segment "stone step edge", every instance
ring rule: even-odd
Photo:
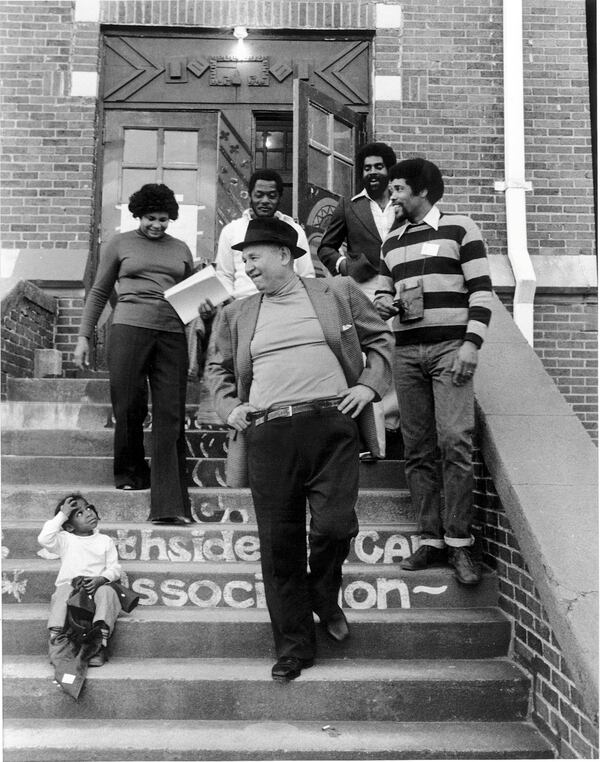
[[[223,759],[249,759],[273,758],[282,759],[350,758],[353,754],[358,759],[431,757],[431,751],[444,753],[449,758],[496,758],[498,752],[532,758],[552,758],[552,747],[529,722],[423,722],[341,721],[337,722],[285,721],[251,722],[241,721],[163,720],[73,720],[16,720],[4,719],[4,748],[6,762],[36,762],[36,757],[23,755],[29,751],[39,752],[39,760],[60,759],[67,762],[89,758],[108,760]]]
[[[230,563],[205,561],[201,563],[164,561],[146,561],[128,560],[122,562],[123,571],[138,574],[159,572],[163,568],[172,571],[175,566],[180,573],[197,573],[201,570],[204,575],[217,575],[230,574],[235,567],[235,574],[252,574],[261,573],[261,567],[260,562],[237,561]],[[387,564],[375,564],[351,562],[343,564],[343,572],[349,575],[381,575],[383,569],[393,569],[416,580],[421,576],[429,576],[436,573],[444,578],[453,574],[453,569],[448,565],[440,565],[430,566],[423,570],[407,571],[400,569],[397,563]],[[16,559],[7,557],[3,562],[2,567],[4,572],[20,571],[25,562],[28,573],[54,573],[59,566],[59,560],[49,560],[38,558]],[[495,576],[495,572],[482,563],[483,576]]]
[[[498,606],[468,608],[451,608],[364,610],[349,609],[345,612],[349,622],[359,626],[363,624],[391,624],[398,626],[417,623],[430,624],[481,623],[504,623],[509,621],[508,617]],[[121,614],[120,622],[139,624],[183,622],[202,623],[261,623],[270,621],[267,610],[254,608],[241,609],[180,607],[179,608],[157,605],[150,607],[139,607],[129,614]],[[2,605],[3,621],[46,622],[49,604],[6,604]]]
[[[188,529],[187,525],[173,524],[153,524],[149,521],[106,521],[102,520],[98,526],[100,531],[122,529],[132,532],[140,531],[146,529],[161,533],[178,534],[185,533]],[[417,532],[417,521],[382,522],[366,521],[361,523],[359,531],[364,532],[375,530],[382,532]],[[258,532],[258,526],[256,521],[241,522],[225,521],[198,521],[188,527],[192,529],[215,529],[220,531],[229,529],[237,531],[248,530],[252,532]],[[2,520],[2,531],[8,531],[18,529],[25,529],[39,532],[42,527],[39,521],[28,519],[20,521],[11,518]]]
[[[302,672],[303,681],[318,682],[353,681],[430,683],[459,682],[472,683],[490,682],[529,683],[530,678],[522,667],[506,656],[481,659],[371,659],[367,658],[342,660],[329,658],[314,660],[319,669],[307,669]],[[170,681],[228,683],[265,682],[272,684],[270,669],[273,659],[267,656],[263,658],[253,657],[143,657],[137,658],[113,657],[99,670],[90,670],[87,676],[89,680],[123,682],[166,679]],[[52,674],[52,668],[46,655],[5,655],[3,662],[3,680],[43,680]]]
[[[37,483],[11,483],[3,481],[0,490],[0,494],[4,498],[14,493],[35,492],[43,492],[47,494],[56,494],[59,498],[74,491],[83,493],[88,492],[113,494],[118,492],[114,486],[106,484],[99,484],[79,485],[75,490],[70,482],[65,484],[41,482]],[[235,488],[215,486],[211,487],[188,486],[188,492],[198,495],[209,495],[214,494],[230,496],[251,496],[250,488]],[[409,495],[408,488],[384,488],[364,487],[359,489],[359,495],[367,497],[371,494],[375,497],[380,497],[382,493],[386,493],[389,497],[401,497]],[[121,492],[133,498],[138,495],[150,497],[150,490],[141,490],[137,491]]]

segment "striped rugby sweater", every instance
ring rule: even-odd
[[[479,348],[483,342],[491,314],[492,287],[485,247],[479,228],[468,216],[453,214],[443,214],[434,206],[421,223],[405,225],[391,230],[383,243],[381,253],[382,260],[377,295],[390,294],[395,300],[402,284],[406,287],[414,286],[421,277],[423,284],[424,317],[414,322],[402,323],[396,315],[392,323],[397,345],[435,342],[459,339],[472,342]]]

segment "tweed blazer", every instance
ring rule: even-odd
[[[347,245],[346,255],[349,275],[360,283],[369,280],[379,273],[382,240],[377,229],[370,206],[370,200],[364,195],[348,200],[342,197],[333,213],[329,224],[317,252],[321,261],[333,275],[337,275],[336,264],[340,256],[340,248],[345,241]]]
[[[392,333],[381,319],[370,301],[350,279],[301,279],[323,330],[325,340],[340,363],[349,387],[359,383],[369,387],[375,392],[375,401],[379,400],[387,390],[391,382]],[[250,347],[259,313],[262,297],[260,293],[226,305],[217,318],[213,330],[206,368],[206,376],[217,413],[225,423],[233,409],[248,400],[253,376]],[[379,454],[372,408],[371,404],[364,409],[360,422],[363,438],[374,454]]]

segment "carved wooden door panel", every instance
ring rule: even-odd
[[[341,103],[312,87],[307,82],[297,79],[294,84],[295,169],[294,198],[295,215],[304,226],[314,259],[324,231],[327,227],[331,215],[341,196],[350,197],[355,193],[356,174],[355,157],[359,145],[365,141],[364,117]]]
[[[218,127],[218,169],[216,179],[217,192],[216,231],[215,244],[223,227],[232,220],[239,217],[248,206],[248,184],[253,168],[253,155],[248,143],[235,128],[225,112],[220,112]]]

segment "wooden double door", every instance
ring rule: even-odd
[[[128,197],[145,182],[164,182],[173,189],[180,205],[180,218],[170,226],[169,232],[187,242],[197,260],[213,261],[220,228],[248,207],[248,178],[256,168],[269,167],[281,173],[285,188],[281,209],[303,223],[314,252],[338,198],[356,192],[355,156],[358,145],[366,139],[370,96],[370,40],[363,35],[340,35],[334,39],[250,32],[242,47],[229,33],[208,34],[136,33],[115,29],[104,34],[102,73],[102,148],[99,165],[98,244],[89,269],[92,275],[103,245],[114,234],[137,226],[127,209]]]

